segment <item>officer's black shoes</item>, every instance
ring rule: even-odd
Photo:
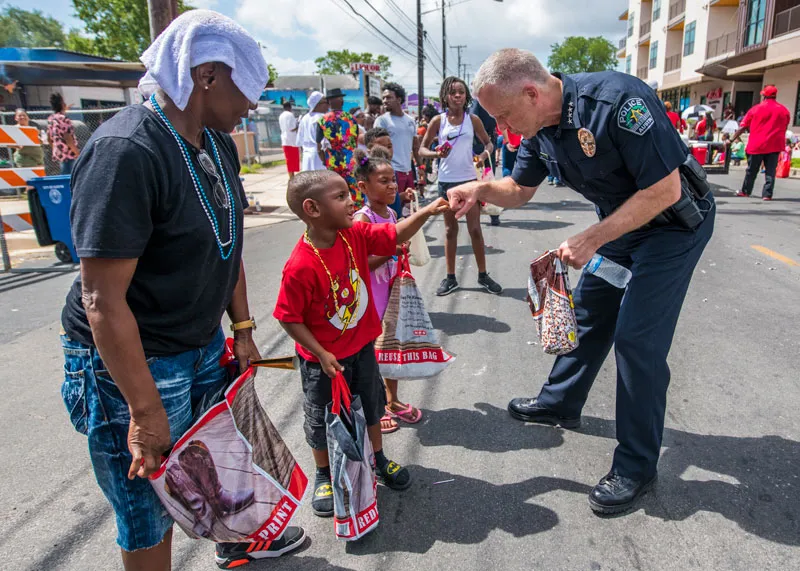
[[[491,222],[491,226],[500,226],[501,222],[500,221],[500,216],[498,215],[492,215],[490,216]]]
[[[503,290],[502,286],[496,282],[487,273],[485,274],[479,275],[478,284],[484,288],[490,293],[497,295],[501,294]]]
[[[458,281],[453,277],[447,277],[442,280],[439,287],[436,292],[436,296],[445,296],[459,289]]]
[[[639,499],[653,487],[657,479],[657,474],[648,480],[642,481],[633,480],[622,476],[613,471],[602,478],[589,494],[589,505],[593,512],[603,515],[621,514],[634,508]]]
[[[557,426],[567,429],[576,429],[580,427],[580,417],[568,417],[560,416],[550,409],[544,407],[538,403],[536,398],[516,398],[511,400],[508,406],[508,411],[513,418],[526,422],[546,424]]]

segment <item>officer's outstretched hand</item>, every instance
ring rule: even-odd
[[[591,240],[591,236],[587,235],[588,230],[569,238],[560,245],[556,253],[559,259],[564,263],[576,269],[581,269],[588,263],[599,247]]]
[[[456,219],[460,219],[478,202],[478,193],[482,182],[474,181],[449,189],[447,194],[450,204],[450,209],[455,212]]]

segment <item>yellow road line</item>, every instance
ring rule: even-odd
[[[764,254],[772,258],[782,262],[790,266],[798,267],[800,264],[796,261],[783,255],[773,251],[765,247],[757,245],[750,246],[755,250]]]

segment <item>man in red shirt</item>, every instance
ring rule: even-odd
[[[669,118],[674,127],[675,127],[682,135],[687,126],[685,120],[682,119],[678,113],[673,110],[671,102],[667,101],[664,104]]]
[[[777,89],[774,85],[767,85],[761,92],[763,101],[749,110],[741,123],[738,131],[733,135],[732,140],[736,140],[744,130],[749,129],[750,133],[746,148],[746,152],[748,156],[748,165],[742,188],[737,196],[750,196],[757,176],[763,162],[765,170],[765,182],[762,193],[762,200],[768,201],[772,200],[775,175],[780,152],[784,150],[785,144],[785,134],[790,121],[790,114],[788,109],[776,101]]]

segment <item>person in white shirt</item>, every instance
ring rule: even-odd
[[[288,101],[283,104],[284,110],[279,117],[279,122],[281,133],[281,141],[286,163],[288,173],[290,180],[300,169],[300,148],[297,143],[299,124],[297,119],[292,112],[292,103]]]
[[[397,213],[398,217],[402,217],[402,203],[408,201],[406,192],[415,189],[415,179],[412,163],[412,157],[419,164],[417,157],[419,141],[414,120],[402,110],[402,105],[405,101],[406,94],[403,87],[395,83],[386,83],[383,89],[383,104],[387,111],[375,120],[374,127],[386,129],[389,133],[393,147],[392,165],[398,187],[398,194],[395,203],[391,206]]]
[[[310,111],[302,117],[299,124],[297,145],[302,148],[302,160],[301,171],[326,170],[317,152],[317,144],[316,139],[318,124],[323,115],[328,109],[328,105],[327,101],[322,93],[318,91],[314,91],[308,96],[307,104]]]

